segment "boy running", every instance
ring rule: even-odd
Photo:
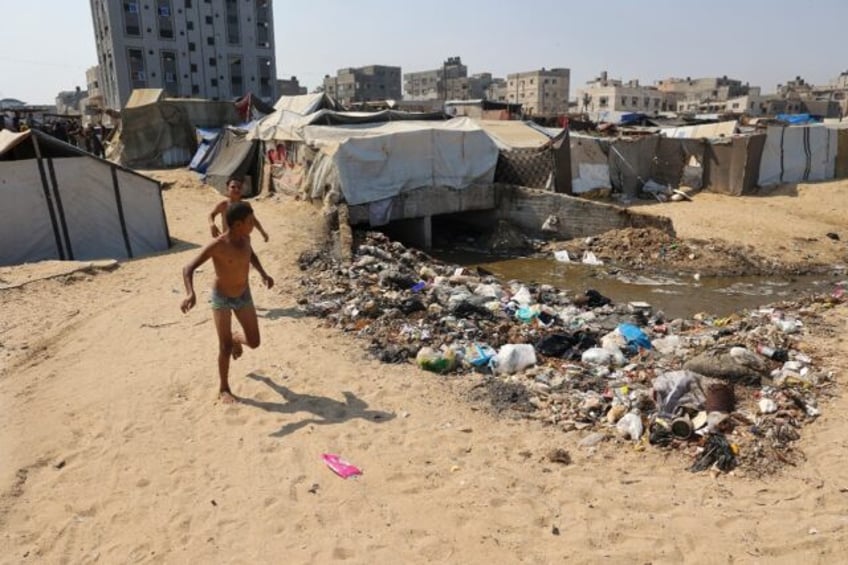
[[[227,182],[228,199],[222,201],[215,206],[209,215],[208,219],[212,237],[217,237],[222,233],[227,231],[227,223],[226,212],[229,205],[233,203],[241,201],[243,182],[239,177],[230,177]],[[254,216],[254,225],[263,237],[265,242],[269,241],[269,236],[262,226],[258,219]],[[215,221],[215,217],[220,214],[222,218],[222,230],[218,228]]]
[[[264,270],[250,243],[250,234],[255,224],[252,208],[248,203],[238,201],[229,205],[224,216],[228,229],[205,247],[197,257],[183,268],[183,277],[187,295],[180,307],[185,314],[195,305],[196,299],[192,278],[196,269],[211,258],[215,271],[211,300],[213,315],[219,342],[218,365],[220,382],[219,395],[224,403],[236,402],[228,383],[230,358],[237,359],[242,355],[244,345],[253,349],[260,345],[260,337],[256,312],[251,295],[248,276],[251,264],[259,273],[268,289],[273,288],[274,281]],[[230,326],[233,313],[241,325],[243,333],[233,333]]]

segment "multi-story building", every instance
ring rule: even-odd
[[[522,105],[525,113],[531,115],[549,116],[568,113],[568,107],[570,76],[570,70],[565,68],[556,68],[547,70],[543,68],[539,70],[511,74],[507,75],[506,102]]]
[[[101,117],[106,106],[102,90],[100,86],[102,82],[100,75],[100,66],[96,66],[86,69],[86,75],[87,90],[88,96],[81,103],[81,110],[84,124],[97,123],[102,123]]]
[[[134,88],[163,88],[171,97],[198,97],[219,100],[234,99],[250,92],[268,102],[276,99],[276,69],[274,59],[274,37],[272,0],[90,0],[98,57],[102,80],[101,88],[107,105],[112,108],[122,108]]]
[[[489,84],[484,94],[484,95],[487,100],[502,102],[506,102],[507,100],[508,88],[506,79],[496,78]]]
[[[440,68],[404,74],[403,76],[405,100],[468,99],[469,83],[467,68],[462,62],[460,57],[449,57]]]
[[[600,76],[588,82],[584,88],[577,91],[577,110],[591,115],[611,113],[639,113],[653,115],[673,108],[669,95],[661,91],[656,87],[640,85],[638,80],[631,80],[625,83],[618,79],[610,79],[607,72],[603,71]]]
[[[727,101],[731,99],[750,95],[755,97],[760,95],[760,87],[751,87],[739,80],[722,77],[690,78],[670,78],[658,81],[657,89],[669,95],[674,101],[676,107],[672,108],[680,112],[699,112],[704,111],[704,104]]]
[[[290,79],[277,79],[277,96],[291,96],[307,94],[307,89],[305,86],[301,86],[296,76],[291,76]]]
[[[56,113],[66,115],[80,115],[80,111],[81,103],[86,99],[88,95],[87,91],[83,91],[78,85],[73,91],[63,91],[58,94],[55,99]]]
[[[371,65],[366,67],[340,69],[335,76],[325,76],[323,83],[324,91],[343,105],[359,102],[378,101],[390,99],[398,99],[402,98],[401,85],[401,68],[393,66]]]

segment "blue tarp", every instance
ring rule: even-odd
[[[785,122],[790,125],[800,125],[818,123],[821,121],[819,120],[809,114],[779,114],[775,116],[777,120]]]
[[[214,147],[221,133],[221,129],[206,129],[196,128],[196,132],[198,139],[198,148],[191,161],[188,166],[190,170],[194,170],[202,175],[205,174],[207,168],[212,159],[213,155],[210,155],[210,149]]]
[[[649,117],[645,114],[641,113],[629,113],[621,115],[619,125],[626,125],[638,123]]]

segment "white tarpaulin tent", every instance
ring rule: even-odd
[[[337,109],[337,104],[329,96],[323,93],[312,93],[312,94],[281,96],[274,105],[274,109],[278,111],[287,111],[296,113],[302,115],[310,114],[321,109]]]
[[[760,164],[759,186],[768,186],[777,184],[827,180],[834,178],[837,152],[837,130],[819,124],[799,126],[769,126]]]
[[[15,134],[3,129],[0,133],[0,198],[3,203],[4,218],[0,225],[0,265],[12,265],[48,259],[73,260],[124,259],[169,249],[170,241],[159,184],[154,180],[87,153],[36,130]]]
[[[310,172],[311,198],[322,197],[325,192],[340,191],[349,205],[365,204],[392,197],[404,191],[431,186],[440,186],[462,189],[474,184],[493,182],[498,156],[498,150],[492,139],[469,118],[456,118],[448,121],[404,121],[336,126],[306,126],[301,129],[305,143],[320,150],[324,159],[317,159]]]

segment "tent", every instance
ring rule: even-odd
[[[121,112],[121,122],[106,151],[106,157],[125,166],[139,168],[157,168],[188,164],[196,150],[195,130],[185,109],[164,99],[164,91],[157,89],[136,89],[132,94],[126,106]]]
[[[476,122],[492,139],[499,148],[499,157],[494,181],[541,189],[550,188],[557,192],[571,193],[571,171],[569,143],[567,130],[562,129],[552,136],[544,130],[521,121],[489,120],[477,120]]]
[[[273,106],[276,111],[284,111],[291,112],[302,115],[307,115],[322,109],[336,110],[340,109],[339,105],[328,95],[324,93],[313,93],[309,94],[288,96],[281,96]]]
[[[373,124],[355,124],[339,126],[306,126],[302,128],[304,143],[318,151],[304,180],[304,189],[311,198],[316,199],[328,196],[342,196],[349,205],[367,204],[391,198],[403,192],[418,188],[441,186],[460,190],[474,184],[489,184],[493,182],[499,150],[489,136],[469,118],[456,118],[448,121],[396,121]]]
[[[217,189],[221,194],[226,194],[226,182],[232,176],[244,177],[243,196],[254,196],[260,193],[263,160],[261,158],[260,141],[247,138],[247,130],[239,127],[227,126],[220,131],[202,157],[197,159],[194,169],[202,174],[204,182]]]
[[[819,124],[802,126],[768,126],[759,173],[759,186],[768,186],[783,183],[795,183],[809,181],[817,181],[833,179],[835,174],[838,135],[837,130]]]
[[[707,153],[705,161],[704,188],[711,192],[736,196],[750,194],[754,192],[756,188],[758,175],[761,167],[760,162],[766,138],[765,134],[754,134],[722,139],[711,139],[707,146]]]
[[[48,259],[72,260],[115,259],[131,258],[168,249],[170,241],[159,184],[154,180],[85,152],[37,130],[32,130],[15,134],[3,129],[0,133],[0,197],[3,201],[4,219],[0,224],[0,265],[11,265]]]

